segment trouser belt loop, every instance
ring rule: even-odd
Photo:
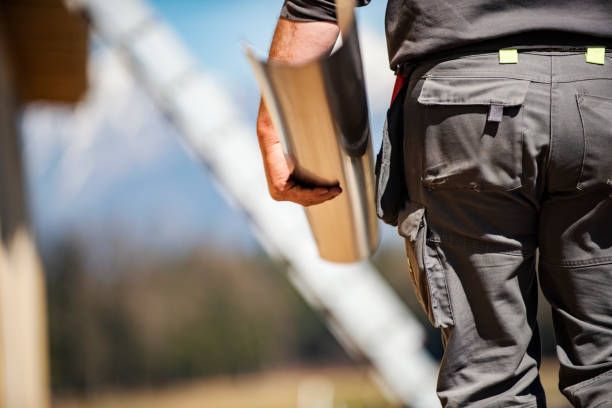
[[[490,105],[487,121],[490,122],[500,123],[502,121],[503,115],[504,105],[498,103],[492,102]]]

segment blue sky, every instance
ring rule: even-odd
[[[214,187],[210,174],[184,150],[175,131],[115,59],[94,47],[91,64],[92,86],[85,102],[74,110],[41,105],[31,108],[25,115],[24,132],[32,205],[36,227],[43,244],[64,234],[77,232],[92,247],[106,248],[109,241],[119,237],[135,245],[176,250],[210,244],[248,249],[258,247],[248,229],[243,215],[225,203]],[[173,28],[199,62],[201,69],[213,75],[234,100],[236,111],[254,126],[258,99],[258,90],[243,52],[243,45],[249,43],[262,55],[266,53],[282,0],[150,0],[159,16]],[[377,148],[392,75],[387,69],[386,52],[383,35],[384,2],[376,1],[358,12],[360,27],[368,32],[361,39],[366,61],[366,75],[372,71],[370,90],[374,143]]]
[[[255,84],[243,52],[242,44],[250,44],[264,56],[271,39],[276,20],[282,5],[282,0],[258,0],[254,1],[236,0],[152,0],[151,3],[166,20],[173,27],[203,66],[214,73],[229,86],[236,95],[245,92],[256,92]],[[360,22],[383,35],[383,25],[385,1],[375,1],[368,6],[358,10]],[[252,111],[256,104],[249,104],[248,108]]]

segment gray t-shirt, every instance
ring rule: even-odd
[[[493,44],[497,47],[519,45],[612,45],[612,0],[388,0],[386,16],[386,33],[391,68],[403,62],[412,62],[433,54],[469,47]],[[281,16],[292,20],[305,21],[335,21],[335,0],[285,0]],[[357,0],[358,5],[368,4],[371,0]]]

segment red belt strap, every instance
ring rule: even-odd
[[[406,82],[406,77],[400,74],[397,74],[391,100],[391,105],[394,102],[398,94]]]

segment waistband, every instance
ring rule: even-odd
[[[395,73],[403,75],[410,72],[414,66],[433,61],[458,58],[478,54],[495,53],[502,48],[516,48],[519,52],[548,53],[584,53],[589,46],[602,46],[612,50],[612,38],[605,38],[561,32],[538,31],[536,32],[529,32],[483,41],[452,49],[437,52],[417,60],[402,62],[395,67]]]
[[[452,54],[447,56],[423,60],[413,64],[400,74],[405,77],[416,78],[437,77],[510,78],[543,83],[560,82],[571,82],[594,79],[612,79],[612,49],[607,49],[604,58],[604,65],[586,63],[585,52],[587,47],[515,47],[519,50],[517,63],[509,64],[499,64],[499,50]]]

